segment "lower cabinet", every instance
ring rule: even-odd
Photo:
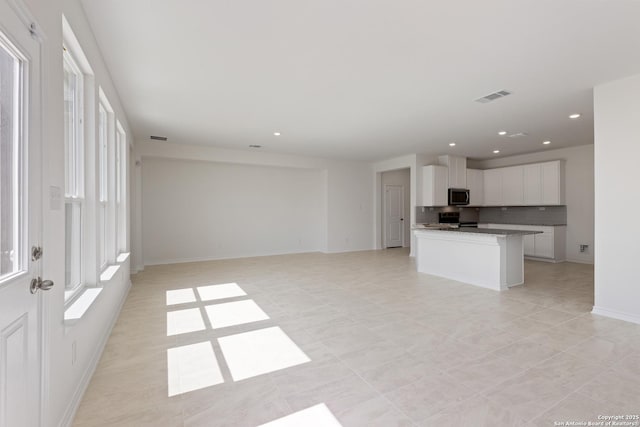
[[[514,224],[479,224],[479,227],[499,229],[516,230],[528,230],[542,232],[537,234],[529,235],[524,235],[524,255],[528,257],[542,259],[557,262],[565,261],[566,255],[566,226],[545,226]]]

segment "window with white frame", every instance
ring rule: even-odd
[[[108,113],[106,107],[101,103],[99,104],[98,121],[98,184],[99,190],[98,205],[98,240],[99,266],[100,272],[106,268],[108,261],[108,241],[109,237],[108,228],[108,203],[109,199],[108,194],[108,180],[109,176],[108,171]]]
[[[127,194],[126,189],[126,134],[120,122],[117,120],[116,145],[116,166],[115,170],[116,178],[116,231],[116,253],[118,254],[126,251],[126,208],[125,195]]]
[[[65,236],[66,244],[65,249],[65,289],[70,296],[82,284],[83,224],[84,192],[84,151],[82,94],[83,76],[75,60],[67,49],[63,47],[64,95],[64,127],[65,149]]]

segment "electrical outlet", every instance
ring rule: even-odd
[[[71,362],[72,366],[75,365],[77,357],[77,348],[76,341],[74,341],[72,342],[71,351]]]

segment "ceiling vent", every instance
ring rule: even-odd
[[[524,132],[519,132],[517,133],[516,133],[508,135],[509,138],[516,138],[521,137],[528,136],[528,133]]]
[[[513,93],[505,90],[501,90],[487,95],[482,97],[475,100],[475,102],[484,103],[488,103],[504,97],[512,94]]]
[[[167,141],[168,138],[163,136],[159,136],[151,135],[150,138],[151,140],[166,141]]]

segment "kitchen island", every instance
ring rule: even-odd
[[[418,271],[500,291],[524,283],[524,264],[523,235],[540,233],[538,231],[510,230],[475,228],[418,228],[413,230],[416,238],[416,262]]]

